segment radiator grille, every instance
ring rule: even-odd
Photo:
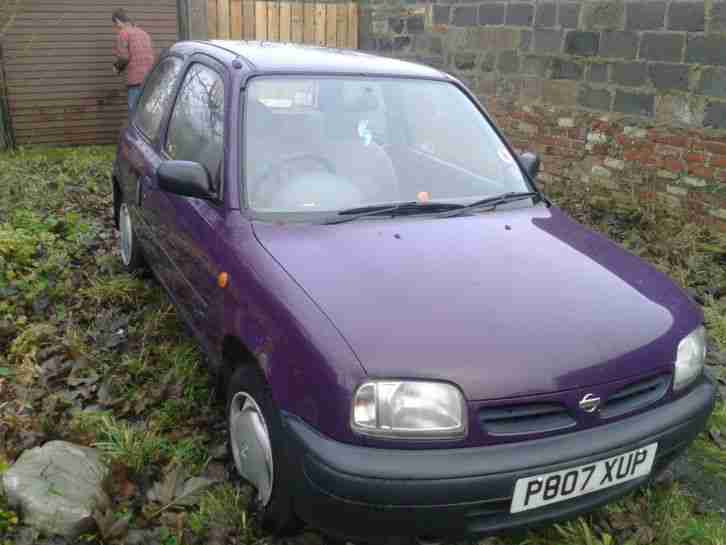
[[[484,431],[491,435],[513,435],[548,432],[565,429],[573,426],[577,423],[568,413],[565,407],[557,403],[535,403],[483,408],[479,411],[479,420]]]
[[[629,385],[609,396],[602,407],[600,413],[601,418],[611,418],[619,416],[642,409],[660,400],[667,392],[670,382],[670,375],[658,375]]]

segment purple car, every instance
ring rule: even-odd
[[[334,536],[366,540],[386,536],[448,536],[483,535],[574,516],[622,496],[644,484],[685,448],[703,428],[714,404],[714,388],[702,371],[706,344],[701,312],[670,279],[610,241],[576,223],[548,201],[534,184],[540,161],[532,154],[516,155],[473,95],[456,79],[432,68],[355,52],[276,43],[180,42],[164,54],[148,78],[137,106],[121,136],[113,176],[114,207],[125,267],[149,265],[206,352],[217,387],[226,393],[230,451],[239,475],[255,487],[260,520],[274,533],[291,532],[304,521]]]

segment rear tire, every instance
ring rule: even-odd
[[[253,508],[257,513],[262,527],[275,535],[291,535],[302,529],[303,524],[294,512],[292,490],[293,473],[291,469],[281,417],[273,399],[269,386],[261,372],[254,365],[236,368],[229,379],[227,394],[227,421],[229,453],[239,476],[253,486],[256,491]]]

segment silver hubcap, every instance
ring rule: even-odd
[[[264,506],[268,504],[272,494],[274,474],[272,452],[268,429],[261,410],[253,398],[245,392],[238,392],[231,401],[229,418],[230,426],[230,442],[236,468],[240,476],[249,482],[257,489],[259,502]]]
[[[120,234],[121,255],[123,263],[127,266],[130,264],[131,258],[133,239],[133,234],[129,212],[127,205],[123,203],[120,208],[119,220]]]

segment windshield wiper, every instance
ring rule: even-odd
[[[529,198],[533,198],[542,199],[541,193],[536,192],[509,192],[479,200],[467,205],[462,205],[458,208],[454,210],[445,212],[439,215],[439,217],[450,217],[457,216],[477,208],[486,207],[493,209],[499,205],[517,201]]]
[[[347,222],[370,216],[388,215],[393,216],[418,214],[457,210],[465,206],[455,203],[431,202],[423,202],[411,201],[391,205],[387,204],[358,207],[343,210],[338,212],[338,217],[327,220],[323,224],[335,224]]]

